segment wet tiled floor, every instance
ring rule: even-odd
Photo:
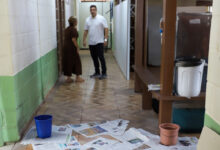
[[[78,83],[66,84],[64,81],[64,77],[61,77],[55,87],[48,96],[45,103],[40,107],[38,114],[49,114],[53,115],[53,124],[57,125],[74,124],[95,121],[99,121],[112,120],[120,118],[125,119],[130,121],[129,127],[142,128],[153,133],[158,134],[158,123],[157,114],[150,110],[141,110],[141,95],[137,93],[134,93],[133,86],[134,88],[134,80],[127,81],[124,77],[113,56],[111,52],[106,53],[106,57],[108,72],[108,79],[104,80],[92,79],[88,76],[94,73],[93,64],[88,51],[81,51],[81,56],[83,68],[83,77],[86,81],[83,83]],[[16,150],[21,150],[26,149],[18,143],[11,149]],[[34,123],[32,121],[32,126]]]
[[[70,123],[79,123],[93,121],[98,121],[111,120],[119,118],[126,119],[131,121],[131,126],[144,128],[153,132],[158,132],[157,125],[157,115],[152,111],[143,111],[141,108],[141,95],[134,92],[133,88],[134,80],[127,81],[122,74],[110,51],[106,54],[106,58],[108,71],[108,79],[104,80],[93,79],[89,78],[89,75],[94,73],[93,63],[88,52],[84,51],[81,55],[82,62],[83,66],[83,77],[86,81],[84,83],[80,83],[64,84],[64,78],[60,78],[59,84],[56,88],[56,90],[53,95],[41,108],[40,113],[45,114],[52,114],[54,117],[54,124],[59,125]]]

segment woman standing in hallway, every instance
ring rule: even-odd
[[[79,54],[79,47],[77,41],[78,37],[78,33],[76,27],[77,23],[77,19],[73,17],[70,17],[68,21],[69,21],[69,28],[68,26],[65,30],[65,38],[63,52],[63,71],[65,76],[67,76],[66,82],[68,83],[72,83],[73,81],[71,78],[72,74],[75,74],[76,76],[76,82],[84,82],[84,78],[83,80],[80,76],[82,73],[82,66]]]

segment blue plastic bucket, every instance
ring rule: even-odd
[[[39,138],[47,138],[51,137],[52,129],[52,116],[50,115],[39,115],[41,116],[37,116],[35,117],[35,121],[37,132],[37,134]]]

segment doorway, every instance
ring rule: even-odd
[[[78,42],[81,50],[88,50],[88,44],[85,48],[83,45],[83,38],[85,22],[86,18],[90,16],[90,5],[96,5],[99,14],[105,17],[108,23],[109,29],[108,46],[104,49],[111,49],[113,53],[114,57],[118,63],[119,66],[125,77],[128,81],[130,78],[130,71],[131,67],[134,63],[134,37],[135,33],[134,29],[135,15],[135,0],[128,0],[122,1],[118,3],[114,3],[113,0],[99,1],[88,1],[76,0],[72,1],[60,0],[56,0],[57,24],[57,39],[58,55],[59,75],[62,76],[62,49],[64,42],[64,34],[66,19],[72,15],[78,18],[78,24],[79,38]],[[65,8],[67,4],[67,2],[70,7],[74,9]],[[66,15],[65,12],[69,12]],[[68,11],[71,10],[71,12]]]

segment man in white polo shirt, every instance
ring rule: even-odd
[[[96,78],[103,79],[107,78],[107,73],[106,64],[104,56],[104,46],[107,46],[108,32],[108,25],[106,19],[102,16],[98,14],[97,13],[97,8],[95,5],[91,5],[90,8],[90,10],[91,16],[86,19],[83,40],[83,44],[85,48],[86,44],[86,40],[88,33],[89,35],[89,45],[91,57],[92,57],[95,69],[95,73],[89,77],[93,78]],[[102,74],[100,74],[100,69],[99,67],[101,62]]]

